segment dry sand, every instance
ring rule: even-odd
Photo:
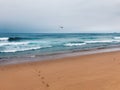
[[[0,90],[120,90],[120,52],[110,52],[108,53],[104,53],[91,55],[81,56],[72,57],[49,61],[42,62],[38,62],[23,64],[16,65],[2,66],[0,68]]]

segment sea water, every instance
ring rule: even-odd
[[[42,55],[46,56],[49,55],[60,53],[67,53],[75,51],[79,51],[80,52],[86,50],[97,49],[102,48],[106,48],[120,46],[120,34],[118,33],[5,33],[1,33],[0,36],[0,58],[4,58],[19,57],[29,56]]]

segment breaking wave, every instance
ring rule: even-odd
[[[8,46],[13,45],[26,45],[30,43],[28,42],[2,42],[1,44],[0,42],[0,46],[7,46],[10,45]]]
[[[120,39],[120,37],[114,37],[114,39]]]
[[[2,37],[1,36],[0,41],[21,41],[19,40],[29,39],[27,38],[15,37]]]
[[[40,47],[33,47],[29,48],[23,48],[11,49],[0,51],[1,52],[14,52],[23,51],[34,50],[42,48]]]
[[[8,41],[9,39],[9,37],[2,37],[1,39],[0,37],[0,41]]]
[[[120,42],[120,40],[99,40],[97,41],[85,41],[85,43],[109,43],[116,42]]]
[[[65,46],[79,46],[87,44],[85,43],[69,43],[65,44]]]

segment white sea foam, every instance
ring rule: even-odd
[[[1,39],[0,37],[0,41],[8,41],[10,39],[7,37],[2,37]]]
[[[120,39],[120,37],[114,37],[114,39]]]
[[[107,43],[116,42],[120,42],[120,40],[100,40],[98,41],[85,41],[85,43]]]
[[[23,51],[34,50],[42,48],[40,47],[31,47],[27,48],[20,48],[8,49],[0,51],[1,52],[14,52]]]
[[[101,40],[97,41],[98,40],[94,41],[84,41],[84,43],[68,43],[64,45],[67,46],[79,46],[87,44],[89,44],[92,43],[90,44],[94,43],[92,44],[97,43],[109,43],[116,42],[120,42],[120,40]]]
[[[0,46],[2,46],[13,45],[13,46],[16,45],[26,45],[30,43],[28,42],[2,42],[1,44],[0,42]]]
[[[85,43],[68,43],[64,45],[67,46],[71,46],[69,47],[74,46],[79,46],[87,44]]]

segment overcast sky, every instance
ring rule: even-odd
[[[120,32],[120,0],[0,0],[0,28],[0,32],[46,32],[63,32],[61,33],[68,32]],[[64,27],[63,29],[58,28],[61,26],[65,26]]]

